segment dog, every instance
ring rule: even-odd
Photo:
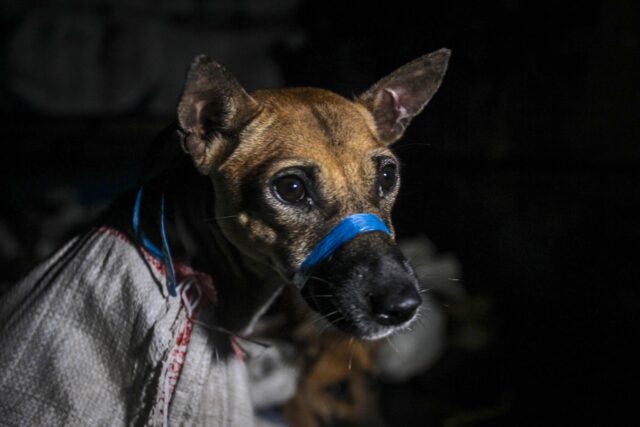
[[[400,163],[389,148],[436,93],[446,70],[450,52],[443,48],[400,67],[352,101],[322,89],[295,88],[246,92],[227,70],[207,56],[199,56],[191,63],[177,109],[177,124],[149,153],[164,167],[148,169],[150,178],[138,190],[123,196],[92,229],[67,244],[4,295],[0,307],[0,367],[0,417],[10,425],[140,425],[145,424],[252,425],[254,421],[247,389],[246,369],[233,336],[247,334],[284,285],[294,284],[307,304],[338,330],[365,340],[379,339],[411,324],[421,303],[416,276],[396,245],[390,215],[399,187]]]

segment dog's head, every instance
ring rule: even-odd
[[[414,272],[395,244],[390,215],[399,187],[399,161],[388,147],[400,138],[412,118],[421,111],[437,90],[445,72],[450,52],[444,48],[409,63],[378,82],[354,101],[325,90],[306,88],[257,91],[249,95],[223,67],[205,56],[198,56],[191,66],[178,108],[178,122],[184,134],[183,143],[198,170],[211,178],[215,190],[217,222],[222,233],[245,257],[257,265],[268,265],[287,278],[292,278],[313,249],[334,226],[353,213],[370,213],[382,220],[391,233],[377,231],[359,234],[309,270],[302,294],[309,305],[337,327],[356,336],[371,339],[384,336],[411,322],[421,301]]]

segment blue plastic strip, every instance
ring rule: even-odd
[[[141,187],[137,194],[134,206],[133,217],[133,230],[135,235],[141,240],[143,247],[157,259],[161,261],[163,260],[163,255],[162,251],[153,244],[140,229],[140,221],[139,221],[142,196],[143,191],[143,187]]]
[[[171,296],[177,296],[176,287],[176,277],[171,254],[166,233],[164,217],[164,193],[162,196],[160,210],[160,228],[163,246],[162,250],[160,249],[147,238],[140,228],[140,210],[142,198],[143,187],[141,187],[137,194],[134,206],[132,222],[134,234],[140,239],[144,248],[155,258],[163,263],[167,272],[169,283],[169,292]]]
[[[174,268],[173,261],[168,241],[166,234],[164,215],[165,199],[163,193],[161,200],[160,220],[161,232],[163,247],[163,252],[165,263],[165,267],[169,281],[169,292],[171,296],[177,296],[176,287],[176,276]]]
[[[346,217],[331,230],[314,248],[301,265],[299,270],[294,277],[294,283],[300,287],[304,286],[307,278],[307,272],[313,267],[330,256],[341,246],[354,238],[358,235],[367,232],[379,231],[392,235],[388,228],[378,216],[370,213],[358,213]]]

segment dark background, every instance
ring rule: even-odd
[[[491,296],[492,341],[482,355],[446,354],[440,366],[404,387],[403,402],[387,392],[386,411],[393,425],[441,425],[451,412],[469,414],[466,425],[627,425],[638,417],[637,355],[632,352],[640,332],[634,315],[640,306],[640,279],[636,265],[640,250],[639,137],[640,16],[638,4],[630,0],[603,2],[551,2],[507,0],[490,2],[395,2],[278,0],[212,1],[195,0],[0,1],[0,109],[2,116],[0,164],[0,285],[6,287],[50,252],[119,193],[135,186],[139,167],[154,135],[171,120],[186,67],[195,54],[208,53],[230,69],[248,89],[289,85],[321,86],[351,97],[403,63],[443,46],[454,52],[442,89],[396,147],[404,164],[403,189],[394,216],[401,237],[424,233],[443,251],[455,253],[462,263],[465,285],[470,292]]]

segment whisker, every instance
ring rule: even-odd
[[[418,271],[417,273],[418,279],[434,278],[439,279],[445,279],[454,281],[458,281],[461,279],[453,278],[452,278],[442,273],[421,273]],[[420,270],[420,267],[417,267],[416,270]]]
[[[350,342],[350,355],[348,367],[348,370],[351,371],[353,355],[354,353],[354,337],[351,337]]]
[[[308,321],[306,321],[303,328],[301,332],[306,335],[308,333],[312,332],[316,332],[315,324],[324,318],[320,315],[314,314],[316,313],[309,312],[309,317],[313,318],[312,319]]]
[[[294,284],[291,279],[290,279],[281,271],[274,266],[267,262],[260,260],[253,260],[269,268],[280,276],[280,277],[286,284],[290,285],[294,285]]]
[[[329,324],[325,325],[321,331],[319,331],[318,336],[319,337],[330,327],[335,325],[338,322],[344,319],[344,317],[340,315],[339,317],[333,320],[330,320],[327,315],[326,318]]]
[[[311,323],[315,323],[319,321],[327,318],[333,315],[334,315],[340,311],[336,310],[324,315],[322,315],[320,316]]]
[[[389,343],[391,347],[395,352],[399,354],[400,353],[396,346],[393,343],[390,337],[388,336],[387,335],[386,339]]]
[[[319,277],[311,275],[312,276],[309,276],[310,279],[314,279],[329,285],[335,287],[336,285],[331,282]]]
[[[271,344],[265,343],[259,340],[235,333],[234,332],[220,326],[211,325],[196,319],[192,319],[193,323],[211,331],[218,332],[225,334],[231,337],[238,338],[258,345],[262,347],[267,348],[271,347]]]
[[[310,332],[318,332],[318,327],[324,322],[328,322],[329,327],[331,325],[329,317],[339,313],[340,311],[336,310],[325,315],[319,315],[314,319],[307,324],[304,330],[305,333]],[[328,325],[324,325],[325,327]]]

